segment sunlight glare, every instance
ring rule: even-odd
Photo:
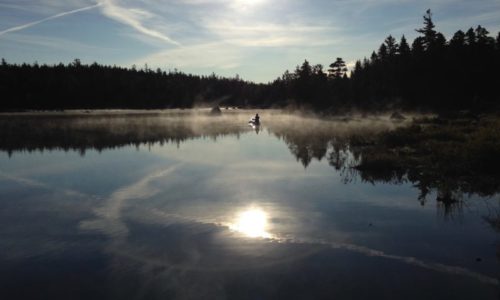
[[[257,4],[263,1],[264,0],[236,0],[236,2],[239,2],[241,4],[245,4],[250,5]]]
[[[267,225],[267,214],[260,209],[256,208],[252,208],[238,214],[236,221],[230,228],[235,231],[239,232],[249,237],[256,238],[269,238],[272,236],[266,231]]]
[[[238,10],[245,10],[251,8],[260,4],[265,1],[263,0],[235,0],[234,5],[234,7]]]

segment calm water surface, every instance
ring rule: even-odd
[[[8,299],[366,299],[499,299],[498,233],[484,219],[499,214],[499,196],[484,198],[465,194],[454,207],[444,207],[432,192],[425,202],[418,200],[419,190],[409,182],[389,183],[364,181],[350,166],[358,159],[342,140],[353,134],[371,134],[399,126],[382,117],[347,120],[322,120],[281,114],[273,111],[261,112],[262,125],[258,128],[249,127],[247,120],[254,112],[227,111],[220,117],[210,117],[201,112],[172,112],[15,115],[0,116],[2,126],[10,126],[0,143],[0,298]]]

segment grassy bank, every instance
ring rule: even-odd
[[[496,115],[470,116],[466,115],[452,118],[436,117],[415,119],[410,126],[383,133],[368,140],[353,140],[352,147],[362,154],[362,158],[355,168],[359,171],[365,180],[402,181],[409,180],[421,189],[423,199],[431,189],[437,189],[439,198],[444,201],[453,201],[453,194],[457,192],[466,193],[476,193],[482,195],[492,195],[500,191],[500,117]]]

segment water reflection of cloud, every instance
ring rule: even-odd
[[[393,260],[407,264],[438,272],[454,275],[460,275],[470,277],[483,283],[495,285],[499,285],[500,283],[498,279],[472,271],[464,267],[455,266],[432,262],[427,262],[416,257],[388,254],[382,251],[362,246],[352,244],[332,243],[328,243],[326,244],[335,249],[344,249],[369,256]]]
[[[310,244],[327,245],[334,249],[343,249],[369,256],[393,260],[431,270],[448,274],[452,274],[470,277],[484,283],[498,285],[498,280],[462,267],[424,261],[414,257],[389,254],[382,251],[347,243],[334,243],[320,240],[294,239],[296,240],[286,239],[281,242],[296,244]],[[150,189],[149,183],[153,180],[167,175],[176,169],[173,167],[150,175],[129,186],[123,188],[113,193],[109,200],[98,212],[101,217],[116,221],[120,217],[120,213],[125,200],[130,199],[145,199],[154,195],[156,191]],[[112,247],[115,254],[133,259],[138,259],[142,262],[146,261],[151,264],[158,265],[156,264],[165,265],[165,260],[156,260],[152,257],[148,258],[147,254],[136,253],[132,254],[127,252],[131,245]],[[198,222],[198,220],[179,216],[160,213],[156,215],[157,223],[166,224],[190,224]],[[14,180],[19,183],[30,186],[44,188],[51,188],[33,180],[15,177],[2,174],[3,179]],[[107,223],[102,225],[99,230],[116,238],[116,233],[125,231],[116,229],[116,223]],[[230,225],[226,224],[218,224],[209,220],[205,223],[200,223],[201,226],[220,226],[231,229]],[[82,194],[77,192],[62,190],[68,195],[77,196],[82,196]],[[154,215],[146,214],[142,220],[148,223],[146,220]],[[48,248],[54,250],[61,245],[53,245]],[[92,228],[92,226],[86,227],[85,222],[81,224],[83,228]],[[231,235],[221,235],[225,239]],[[254,235],[250,229],[250,236]],[[189,266],[177,266],[183,268],[185,268]],[[241,266],[241,268],[245,268],[249,266]],[[107,228],[110,224],[112,228]],[[192,266],[188,268],[197,268]]]
[[[229,187],[235,184],[242,183],[255,184],[259,183],[272,182],[276,180],[283,180],[312,179],[318,179],[322,177],[321,175],[313,172],[304,172],[304,169],[300,165],[268,160],[250,160],[252,161],[237,162],[226,166],[221,169],[209,179],[209,184],[221,186],[222,187],[227,186]]]
[[[189,235],[182,238],[190,240],[194,236],[202,240],[202,244],[209,241],[201,236],[208,234],[212,244],[214,239],[218,241],[220,250],[225,249],[220,255],[225,255],[224,260],[231,262],[225,267],[219,264],[199,265],[206,255],[214,255],[199,249],[195,251],[197,259],[193,261],[188,260],[180,265],[154,253],[158,250],[132,244],[127,237],[129,230],[125,220],[121,220],[121,213],[128,200],[146,199],[158,193],[150,184],[154,180],[172,173],[178,166],[174,166],[148,176],[113,193],[107,202],[100,208],[95,211],[100,219],[80,223],[82,228],[97,230],[106,234],[112,239],[108,250],[118,256],[154,265],[158,265],[170,268],[174,267],[184,270],[199,270],[208,268],[213,271],[220,271],[232,264],[232,268],[243,269],[253,267],[240,261],[243,265],[238,264],[234,265],[233,256],[228,251],[246,248],[244,252],[236,252],[261,256],[267,244],[276,242],[293,245],[327,246],[333,249],[339,249],[346,250],[372,257],[394,260],[402,263],[452,275],[458,275],[470,277],[484,283],[498,285],[498,280],[462,267],[424,261],[414,257],[389,254],[382,251],[346,242],[336,242],[326,239],[309,239],[305,237],[281,238],[277,236],[272,236],[267,230],[268,215],[264,210],[257,208],[248,209],[239,212],[237,219],[232,222],[217,222],[213,220],[203,220],[157,211],[153,214],[143,213],[136,217],[144,224],[160,224],[165,228],[183,228],[181,235]],[[234,239],[242,241],[240,237],[230,235],[231,230],[237,231],[249,237],[262,237],[270,240],[268,242],[261,241],[258,245],[249,242],[235,244],[230,241]],[[255,266],[263,267],[282,262],[283,256],[270,253],[268,258],[263,257]],[[183,249],[187,251],[194,251],[193,249]],[[159,246],[155,240],[155,248]],[[314,252],[307,252],[307,256]],[[246,256],[243,260],[249,260]]]
[[[75,227],[78,219],[88,217],[88,207],[99,200],[95,196],[88,195],[69,189],[54,186],[34,180],[0,172],[0,268],[6,266],[5,262],[14,263],[23,262],[34,258],[45,257],[56,258],[64,252],[69,252],[77,248],[83,252],[94,246],[93,241],[83,246],[75,239],[67,239],[68,236],[74,236],[79,233]]]
[[[445,235],[429,235],[428,239],[407,242],[415,235],[402,219],[410,215],[401,208],[416,211],[408,195],[412,195],[409,186],[393,187],[358,185],[342,186],[338,181],[337,173],[326,164],[313,160],[306,171],[300,164],[296,164],[284,141],[302,137],[302,135],[277,138],[265,130],[258,136],[254,133],[225,136],[214,141],[209,136],[190,139],[180,144],[153,145],[152,149],[166,159],[146,161],[135,155],[138,165],[149,165],[157,171],[111,192],[109,197],[93,204],[101,205],[93,211],[95,215],[78,224],[85,234],[104,235],[95,248],[101,249],[102,240],[106,241],[105,252],[111,278],[133,277],[137,289],[142,293],[157,288],[199,298],[207,295],[224,296],[226,286],[237,272],[248,274],[252,269],[265,277],[271,268],[288,270],[291,265],[311,264],[309,258],[323,251],[327,252],[328,260],[321,257],[314,262],[339,261],[344,252],[364,257],[383,266],[392,261],[397,264],[396,271],[403,270],[407,267],[432,271],[435,277],[456,279],[447,275],[455,275],[497,286],[499,280],[472,270],[490,270],[481,266],[466,268],[460,266],[440,264],[440,255],[421,254],[422,244],[415,251],[381,244],[397,235],[381,230],[368,231],[358,225],[368,217],[378,216],[376,226],[380,228],[392,222],[386,229],[403,228],[402,234],[411,237],[397,243],[409,247],[416,243],[427,243]],[[60,244],[30,239],[31,248],[43,248],[39,253],[64,249]],[[53,187],[10,176],[20,184],[51,191]],[[58,198],[61,202],[72,199],[82,201],[91,196],[63,192]],[[251,146],[269,142],[275,154],[265,151],[264,155]],[[263,217],[260,213],[242,213],[249,207],[257,207],[268,216]],[[95,164],[95,158],[88,154],[81,162]],[[440,243],[432,246],[432,251],[449,250]],[[158,162],[176,164],[158,171]],[[385,216],[377,215],[375,205],[384,207]],[[75,218],[72,211],[64,209],[64,218]],[[339,269],[331,268],[324,273],[339,274]],[[379,269],[369,269],[369,275],[379,275]],[[37,251],[28,249],[21,255],[33,254]],[[418,270],[404,276],[411,279]],[[125,180],[121,176],[116,181],[122,185]],[[137,177],[139,172],[134,172],[128,179]],[[413,218],[412,222],[421,222],[423,218]],[[431,208],[425,207],[426,213],[433,212]],[[358,275],[346,272],[357,280]],[[50,193],[36,196],[51,197]],[[428,260],[422,257],[432,257],[435,262]],[[378,244],[370,241],[381,238]],[[464,262],[453,258],[448,261]],[[359,238],[363,233],[370,237]],[[295,277],[296,273],[290,272],[289,276]],[[7,247],[9,240],[2,240]]]
[[[73,197],[73,196],[85,198],[96,198],[96,196],[87,194],[77,191],[73,189],[58,187],[32,179],[23,177],[18,175],[14,175],[3,173],[5,172],[0,171],[0,179],[8,180],[33,188],[41,188],[45,190],[64,194],[64,195]]]
[[[81,222],[80,228],[105,234],[110,240],[107,252],[134,262],[145,263],[167,269],[217,271],[228,269],[260,268],[289,261],[328,247],[332,249],[341,249],[367,256],[382,258],[443,273],[463,275],[491,284],[499,284],[495,279],[460,267],[428,262],[411,256],[395,255],[350,243],[349,232],[336,231],[335,222],[328,223],[326,228],[322,226],[327,214],[321,214],[321,201],[347,200],[343,191],[334,191],[336,173],[329,169],[330,175],[325,177],[326,164],[320,173],[312,164],[307,171],[299,164],[293,163],[294,156],[282,154],[288,150],[283,142],[265,133],[257,136],[252,132],[246,135],[222,137],[216,143],[208,138],[199,138],[182,144],[180,150],[173,144],[152,146],[152,151],[164,155],[166,161],[179,162],[193,169],[183,168],[180,164],[151,174],[115,191],[95,211],[95,218]],[[179,192],[169,179],[178,171],[185,172],[186,185],[198,190],[199,194],[214,192],[206,197],[190,198],[190,191],[182,191],[178,201],[187,204],[172,203],[170,196]],[[266,152],[264,156],[248,147],[255,138],[265,139],[272,142],[279,155]],[[282,251],[263,256],[275,242],[289,248],[307,246],[307,250],[285,258]],[[249,205],[247,198],[255,201],[268,216],[264,217],[259,213],[242,213],[240,222],[230,218]],[[190,252],[181,262],[175,261],[176,254],[168,255],[160,253],[178,240],[177,252]],[[308,201],[306,190],[302,191],[304,179],[315,180],[315,201]],[[393,195],[385,201],[378,199],[371,202],[389,206],[402,202]],[[380,195],[363,195],[358,191],[350,201],[367,201]],[[232,229],[251,237],[265,237],[270,241],[248,241],[239,234],[233,233]],[[158,228],[158,236],[163,236],[163,241],[158,243],[157,236],[140,239],[141,234],[147,236],[153,228]],[[246,255],[261,255],[262,259],[249,264]],[[224,265],[217,264],[216,259],[227,260]],[[208,169],[194,175],[189,172],[199,172],[198,167]],[[204,249],[206,245],[222,251],[216,252],[212,249]],[[139,233],[135,232],[141,227],[143,231]],[[315,236],[312,230],[318,230]],[[139,206],[137,200],[143,201]]]
[[[212,272],[219,272],[231,270],[250,270],[256,268],[263,268],[292,262],[321,251],[325,247],[357,253],[365,256],[392,260],[409,265],[450,275],[457,275],[469,277],[486,284],[499,285],[498,279],[472,271],[464,267],[449,265],[422,260],[415,257],[389,254],[383,251],[378,250],[350,243],[337,242],[321,239],[293,238],[281,239],[277,237],[268,237],[264,240],[253,241],[244,239],[239,235],[230,234],[231,224],[219,224],[207,222],[198,222],[197,220],[157,211],[154,217],[145,223],[161,225],[162,230],[181,230],[181,235],[191,235],[187,237],[191,246],[196,245],[197,250],[189,249],[182,249],[187,252],[193,251],[197,253],[194,260],[190,259],[181,263],[172,262],[167,258],[155,253],[161,249],[161,245],[155,244],[158,249],[149,249],[143,245],[125,244],[118,244],[111,248],[115,255],[157,267],[161,266],[167,268],[170,272],[174,270]],[[285,256],[282,249],[276,253],[275,244],[290,250],[298,247],[307,246],[305,252],[291,252]],[[216,244],[217,254],[204,247],[214,247]],[[188,247],[184,243],[181,247]],[[254,262],[255,257],[260,258]]]
[[[81,228],[89,230],[96,230],[104,233],[112,237],[117,237],[124,238],[128,232],[128,228],[121,218],[122,211],[126,205],[126,201],[131,200],[135,200],[146,199],[156,194],[161,190],[155,189],[150,185],[150,181],[166,176],[174,171],[177,167],[177,165],[165,169],[151,174],[130,185],[124,187],[114,192],[104,204],[95,210],[95,212],[99,219],[84,221],[80,224]]]

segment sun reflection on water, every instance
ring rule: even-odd
[[[251,208],[246,210],[239,213],[236,218],[234,223],[230,225],[230,229],[243,234],[248,237],[257,238],[271,238],[272,236],[267,230],[268,225],[267,220],[268,219],[267,214],[262,209],[258,208]]]

